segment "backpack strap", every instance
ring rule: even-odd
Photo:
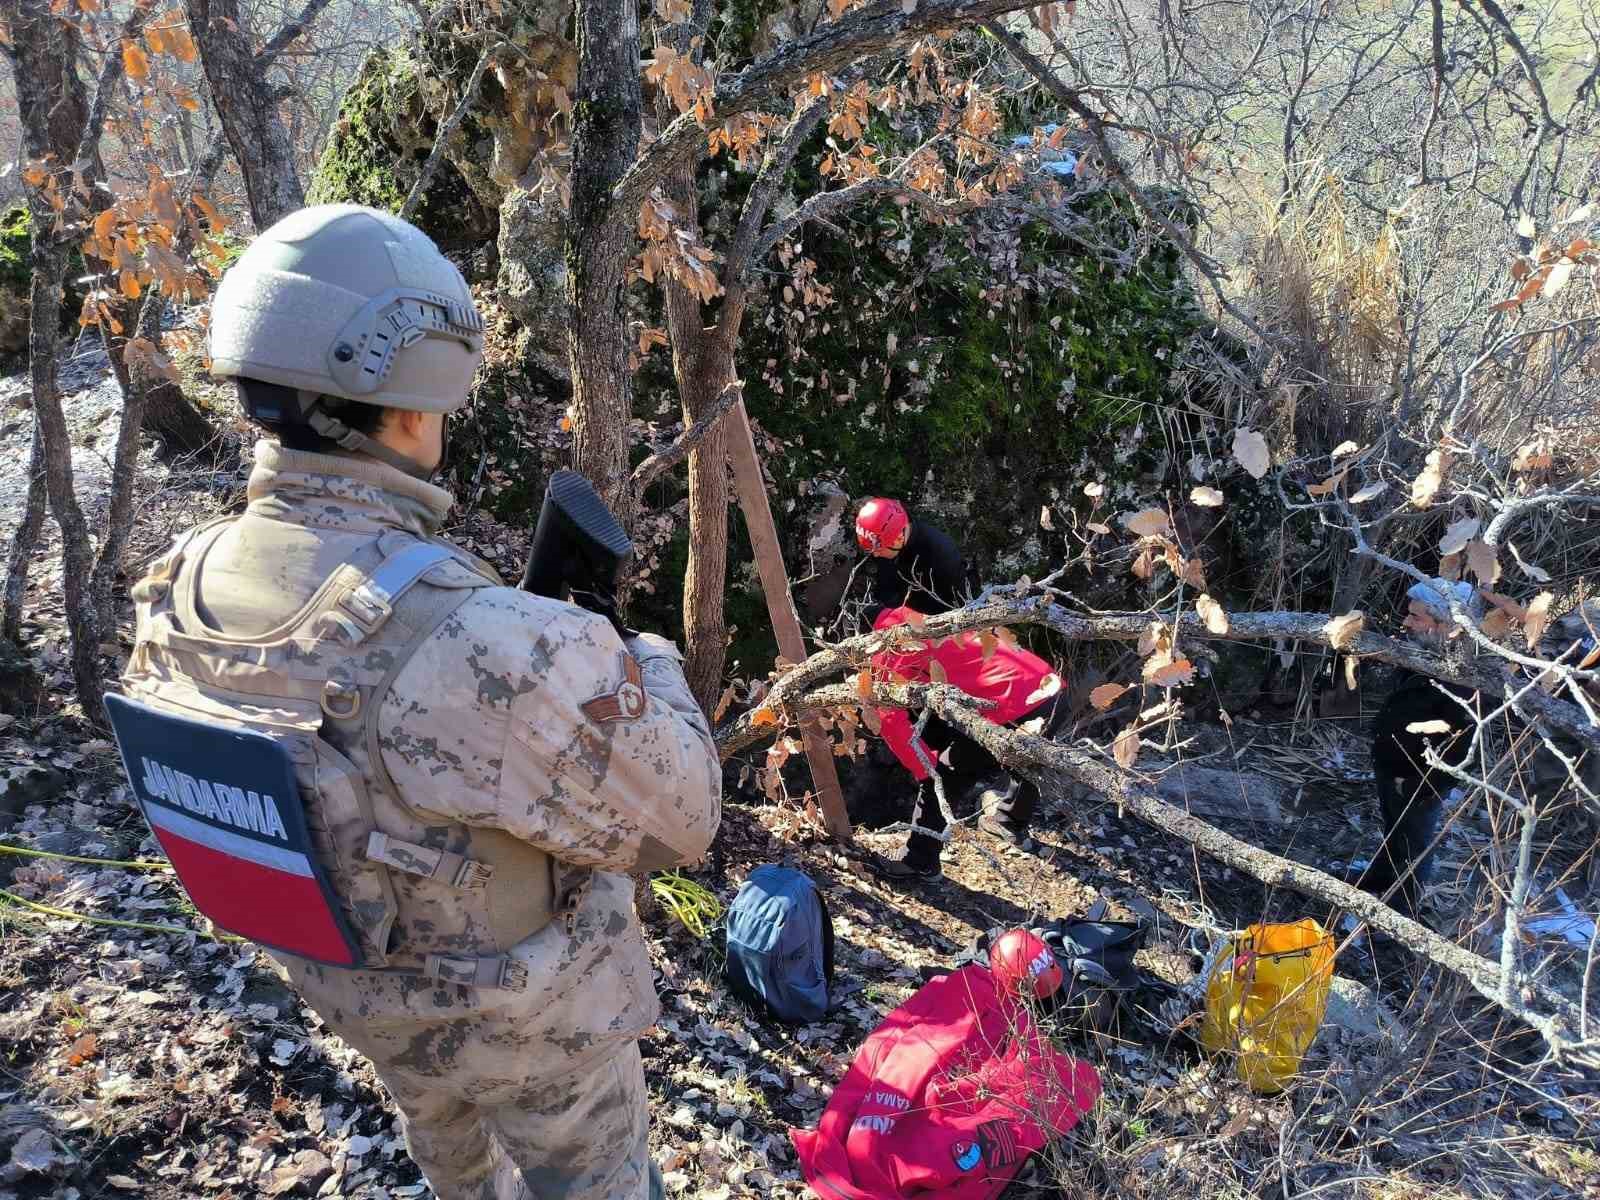
[[[835,961],[834,956],[834,925],[826,901],[821,889],[813,883],[813,892],[819,905],[822,925],[822,944],[824,979],[830,987],[834,978]]]

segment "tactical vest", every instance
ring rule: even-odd
[[[138,610],[138,638],[123,680],[126,696],[109,703],[134,792],[197,907],[217,924],[279,951],[350,969],[397,971],[469,986],[523,989],[527,972],[505,952],[561,916],[569,929],[589,883],[589,870],[569,868],[504,831],[465,825],[406,801],[384,767],[378,722],[385,693],[413,653],[476,589],[496,584],[446,547],[397,531],[380,536],[333,572],[299,611],[268,633],[238,638],[207,627],[197,611],[196,584],[206,555],[232,518],[199,527],[177,543],[131,591]],[[296,794],[279,798],[225,775],[279,747]],[[189,753],[190,771],[166,762]],[[302,829],[307,846],[295,847],[295,829]]]

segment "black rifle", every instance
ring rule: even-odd
[[[562,469],[551,475],[537,522],[527,567],[521,583],[522,590],[560,600],[568,600],[611,621],[621,637],[630,637],[635,633],[623,625],[617,610],[617,591],[634,549],[624,530],[585,477],[574,471]]]

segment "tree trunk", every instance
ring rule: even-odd
[[[579,67],[574,111],[570,218],[566,238],[567,284],[572,316],[568,344],[573,387],[574,423],[573,467],[589,479],[625,526],[630,525],[634,509],[628,483],[628,430],[632,412],[632,383],[628,360],[626,273],[633,249],[635,213],[612,212],[611,191],[635,157],[639,140],[642,100],[638,65],[640,56],[637,6],[627,0],[581,0],[577,7]]]
[[[57,385],[58,332],[68,248],[53,236],[36,232],[32,252],[30,370],[35,417],[42,442],[46,484],[51,510],[62,533],[62,564],[65,605],[70,641],[71,669],[77,693],[86,715],[95,722],[103,720],[98,658],[99,630],[89,590],[92,550],[88,527],[75,495],[70,438]],[[45,205],[34,203],[34,230],[48,230],[50,218]]]
[[[92,550],[87,524],[74,493],[70,438],[61,404],[57,379],[60,318],[72,231],[59,229],[58,214],[41,186],[28,189],[32,225],[29,356],[32,398],[46,490],[52,513],[62,533],[63,580],[71,653],[71,668],[81,704],[91,720],[102,720],[97,624],[89,593]],[[10,27],[13,72],[23,124],[24,151],[31,159],[51,161],[56,185],[65,200],[72,181],[62,168],[81,161],[93,164],[98,155],[98,130],[88,143],[90,105],[78,66],[80,39],[75,22],[55,16],[47,0],[11,0],[0,8]]]
[[[22,519],[14,533],[9,550],[4,592],[3,615],[0,619],[0,637],[21,645],[20,623],[30,564],[36,552],[43,524],[46,500],[42,435],[36,416],[28,468],[29,484]]]
[[[110,357],[123,391],[123,409],[114,454],[106,528],[91,577],[91,597],[100,632],[109,637],[115,629],[114,587],[133,519],[133,487],[137,469],[139,438],[153,381],[146,372],[131,372],[126,361],[126,337],[111,349]],[[161,317],[166,305],[157,290],[151,290],[145,297],[133,327],[134,335],[159,345]]]
[[[685,673],[692,692],[708,715],[713,712],[721,687],[727,640],[724,601],[727,579],[728,511],[730,495],[724,422],[707,432],[689,456],[689,555],[684,579],[682,604],[685,638]],[[718,357],[700,367],[691,378],[680,377],[678,383],[686,426],[692,423],[716,401],[732,377],[731,366]]]
[[[253,221],[258,232],[306,204],[304,194],[296,169],[292,144],[280,114],[276,92],[252,49],[237,0],[186,0],[185,5],[202,64],[225,134],[243,176]]]
[[[168,462],[185,455],[196,455],[210,448],[222,450],[218,431],[202,413],[187,399],[179,385],[163,378],[134,380],[130,376],[125,357],[125,349],[129,336],[108,337],[108,357],[125,399],[139,391],[144,429],[160,439],[160,456]],[[165,299],[152,292],[146,294],[146,302],[131,309],[124,322],[130,327],[137,323],[134,336],[142,336],[159,347],[161,322],[166,306]],[[181,236],[178,245],[186,252],[189,248],[187,237]]]
[[[161,456],[166,462],[185,455],[198,455],[210,449],[221,449],[218,432],[207,419],[187,398],[179,386],[165,379],[149,383],[145,393],[144,428],[161,440]]]
[[[724,599],[726,589],[729,491],[726,439],[721,422],[706,432],[689,454],[689,551],[683,586],[685,674],[692,692],[709,718],[720,694],[727,639]],[[689,429],[709,411],[734,377],[731,348],[716,328],[707,328],[700,296],[670,276],[664,282],[666,317],[685,429]],[[699,233],[698,197],[693,161],[670,173],[664,182],[665,195],[677,210],[679,228]]]

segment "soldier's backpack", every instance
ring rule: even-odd
[[[727,913],[725,979],[734,994],[752,1004],[765,1007],[781,1020],[800,1024],[822,1018],[828,1006],[828,990],[833,978],[834,931],[824,900],[811,879],[802,871],[768,864],[755,869],[741,887]]]

